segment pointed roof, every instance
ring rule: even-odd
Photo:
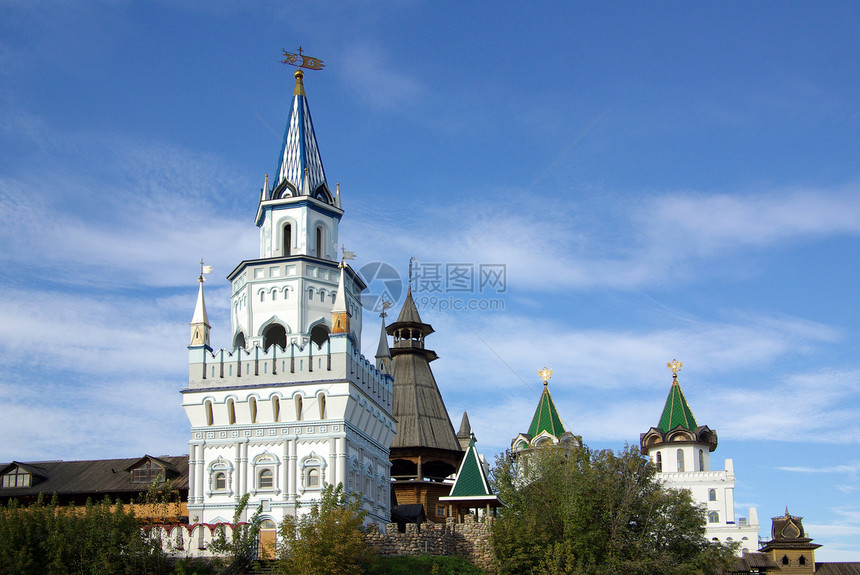
[[[536,437],[544,431],[557,438],[566,433],[548,389],[548,385],[545,380],[543,392],[532,420],[528,433],[532,438]]]
[[[471,438],[462,462],[458,471],[456,479],[449,496],[453,498],[473,497],[495,497],[491,488],[483,466],[475,446],[475,439]]]
[[[376,354],[375,356],[377,359],[389,357],[390,359],[390,348],[388,343],[386,327],[385,323],[384,314],[381,323],[381,330],[379,342]]]
[[[202,273],[198,280],[199,282],[199,287],[197,299],[192,319],[189,325],[199,324],[203,324],[209,327],[208,316],[206,309],[203,288],[204,279]]]
[[[671,388],[658,425],[658,428],[665,433],[680,426],[691,431],[697,430],[697,423],[678,383],[677,374],[674,374]]]
[[[467,412],[464,411],[459,430],[457,434],[457,438],[462,438],[471,437],[472,433],[471,427]]]
[[[410,285],[404,303],[396,321],[392,326],[398,324],[410,324],[421,327],[425,336],[433,332],[433,327],[423,322],[418,311],[411,293],[411,287]]]
[[[284,136],[273,189],[267,191],[271,200],[273,192],[286,180],[297,192],[312,195],[322,185],[327,184],[303,84],[303,72],[298,69],[295,73],[296,83],[290,113]],[[308,189],[304,191],[305,183]]]

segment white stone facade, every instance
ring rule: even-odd
[[[227,276],[231,284],[231,349],[211,350],[202,287],[192,322],[188,387],[182,390],[182,402],[191,426],[188,510],[192,543],[182,543],[200,550],[215,524],[232,522],[237,503],[247,494],[250,502],[240,520],[247,520],[260,505],[265,529],[271,530],[287,516],[298,516],[316,503],[325,484],[342,484],[347,492],[359,495],[370,521],[384,527],[390,520],[390,475],[389,448],[397,429],[392,413],[393,377],[381,372],[360,353],[361,316],[360,293],[366,286],[350,267],[338,265],[338,225],[342,214],[339,193],[332,198],[326,185],[301,81],[299,72],[282,157],[281,174],[305,174],[303,182],[283,179],[262,191],[255,222],[260,229],[259,258],[243,261]],[[339,291],[338,305],[343,307],[335,330],[332,326],[333,306]]]
[[[754,552],[758,550],[758,536],[759,526],[756,508],[750,508],[748,517],[735,518],[734,495],[735,478],[732,459],[725,459],[725,470],[710,470],[710,454],[707,446],[692,444],[674,445],[670,443],[665,443],[649,451],[649,456],[658,469],[657,478],[668,486],[689,489],[695,502],[706,507],[706,535],[708,539],[724,542],[739,542],[738,553],[745,551]]]

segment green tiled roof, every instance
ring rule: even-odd
[[[565,431],[550,394],[548,390],[548,386],[545,383],[543,392],[541,396],[539,404],[532,420],[528,433],[533,438],[545,431],[557,438],[561,436]]]
[[[658,428],[665,433],[679,426],[681,426],[691,431],[695,431],[697,427],[697,423],[678,383],[677,378],[674,378],[663,412],[658,425]]]
[[[469,445],[453,486],[450,493],[450,497],[464,497],[493,495],[492,490],[490,488],[476,450],[474,438],[471,438]]]

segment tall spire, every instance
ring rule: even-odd
[[[210,343],[209,338],[210,325],[209,325],[203,290],[203,285],[205,281],[204,274],[208,273],[212,270],[211,266],[204,266],[201,259],[201,272],[198,280],[199,286],[197,299],[192,319],[190,323],[191,329],[191,340],[189,346],[202,346],[209,347]]]
[[[391,307],[392,303],[384,299],[382,303],[383,310],[380,314],[381,322],[381,330],[379,342],[375,357],[377,369],[383,373],[390,373],[390,367],[391,357],[390,348],[388,342],[385,321],[385,317],[387,317],[387,310]]]
[[[296,80],[290,114],[283,140],[273,190],[266,190],[270,200],[285,195],[308,195],[319,197],[328,203],[332,201],[327,188],[326,180],[303,84],[303,72],[299,69],[294,73]],[[288,192],[284,188],[284,181],[292,188]]]

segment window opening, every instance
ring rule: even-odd
[[[258,479],[258,489],[271,489],[273,486],[273,473],[271,469],[264,469],[259,472]]]
[[[283,246],[282,251],[284,256],[288,256],[291,255],[291,239],[292,241],[291,224],[286,224],[283,229]]]

